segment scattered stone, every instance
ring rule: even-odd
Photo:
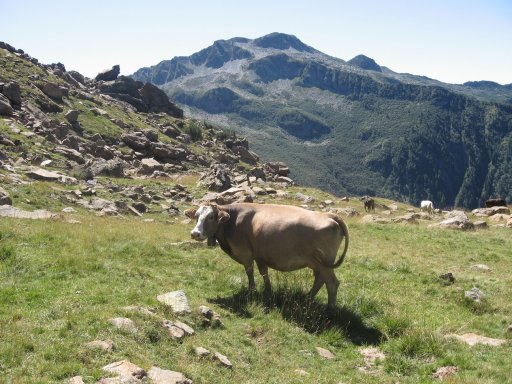
[[[176,320],[173,324],[179,328],[181,328],[186,334],[187,335],[191,336],[192,335],[195,333],[194,329],[192,328],[188,325],[180,321]]]
[[[468,299],[472,300],[477,303],[480,303],[482,298],[484,297],[484,296],[483,292],[478,289],[477,287],[473,287],[470,291],[465,291],[465,298]]]
[[[475,221],[473,224],[475,229],[484,229],[488,227],[488,226],[486,221]]]
[[[116,374],[123,384],[125,382],[130,382],[130,380],[141,380],[147,376],[147,372],[143,369],[130,362],[127,360],[123,360],[121,361],[115,362],[103,367],[103,370],[109,373]]]
[[[438,379],[443,380],[447,377],[451,376],[459,371],[459,368],[455,366],[444,366],[446,367],[441,367],[436,370],[431,376],[433,379]]]
[[[450,285],[454,283],[455,282],[455,278],[453,274],[450,272],[438,276],[445,285]]]
[[[12,205],[12,200],[8,192],[0,186],[0,205]]]
[[[476,269],[478,269],[484,271],[491,271],[491,268],[488,266],[484,264],[474,264],[476,265],[472,265],[471,268]]]
[[[362,372],[370,374],[375,374],[379,372],[379,370],[376,366],[376,363],[385,359],[385,354],[375,347],[369,347],[359,350],[364,359],[365,366],[357,368]]]
[[[213,360],[216,361],[217,361],[223,366],[230,369],[232,368],[232,364],[227,357],[219,353],[220,352],[215,352],[213,356]]]
[[[335,355],[330,351],[326,349],[320,347],[316,347],[316,350],[319,356],[326,359],[335,359]]]
[[[218,327],[223,327],[224,325],[222,322],[220,315],[213,311],[209,308],[203,305],[199,307],[199,312],[203,317],[203,325],[206,326],[211,326],[215,328]]]
[[[130,332],[136,332],[137,329],[135,324],[131,319],[127,318],[119,317],[120,318],[115,318],[109,319],[109,322],[117,328],[121,330],[127,331]]]
[[[7,217],[27,219],[51,219],[57,217],[57,215],[45,210],[26,211],[18,208],[13,207],[9,205],[0,205],[0,216]]]
[[[295,369],[294,372],[300,376],[308,376],[309,374],[308,372],[301,368],[297,368],[299,369]]]
[[[111,81],[116,80],[120,73],[120,66],[115,64],[112,68],[101,71],[103,72],[98,73],[96,77],[95,78],[96,81]]]
[[[66,112],[65,117],[68,121],[68,122],[72,124],[77,122],[78,121],[78,117],[80,113],[78,110],[68,110],[70,111]]]
[[[153,366],[148,372],[147,374],[150,380],[155,384],[193,384],[192,380],[185,377],[182,373],[169,370],[165,370],[155,366]]]
[[[165,327],[168,331],[169,336],[174,340],[180,341],[184,338],[186,334],[184,330],[176,326],[171,322],[169,320],[165,320],[163,323],[164,329]]]
[[[71,378],[70,378],[67,383],[70,384],[84,384],[83,378],[80,376],[76,376]]]
[[[108,352],[112,351],[114,347],[114,344],[112,340],[96,340],[86,344],[87,347],[91,349],[97,349],[102,350]]]
[[[487,345],[492,346],[499,346],[506,343],[508,340],[500,339],[496,339],[478,335],[474,333],[466,333],[468,334],[461,335],[453,334],[449,334],[444,337],[449,338],[454,338],[460,341],[464,342],[470,346],[473,346],[479,344]]]
[[[158,295],[157,298],[158,301],[167,306],[171,307],[174,313],[178,315],[187,314],[191,313],[189,305],[188,300],[184,291],[182,289],[177,291],[169,292],[164,294]]]
[[[150,308],[143,307],[139,306],[127,306],[120,309],[130,312],[137,312],[142,314],[145,315],[153,317],[157,316],[154,309]]]
[[[67,213],[74,213],[77,211],[74,208],[70,207],[66,207],[62,209],[62,212]]]
[[[510,324],[507,329],[507,331],[510,335],[512,332],[512,324]]]
[[[198,357],[203,358],[208,356],[212,353],[210,351],[202,347],[198,347],[194,348],[194,350],[195,353]]]

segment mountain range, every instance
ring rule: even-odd
[[[265,161],[280,160],[288,164],[293,178],[301,184],[315,186],[339,195],[349,194],[382,196],[415,204],[424,199],[432,200],[436,206],[473,208],[481,205],[486,198],[499,196],[512,202],[512,84],[502,85],[487,81],[469,82],[461,85],[444,83],[428,77],[397,73],[362,54],[346,61],[325,54],[305,44],[295,36],[279,33],[273,33],[256,39],[238,38],[216,41],[210,46],[188,57],[175,57],[148,68],[141,68],[130,76],[136,80],[156,84],[190,116],[208,121],[246,136],[254,149]]]

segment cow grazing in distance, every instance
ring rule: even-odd
[[[366,212],[371,212],[371,211],[375,212],[375,204],[374,199],[367,195],[364,196],[360,198],[362,199],[359,200],[363,201],[364,208]]]
[[[434,206],[432,202],[428,200],[422,200],[420,206],[421,211],[425,211],[429,213],[430,214],[432,214],[434,210]]]
[[[192,238],[199,241],[207,239],[210,246],[217,241],[223,251],[236,261],[244,266],[248,279],[249,291],[255,291],[254,270],[254,261],[263,279],[266,293],[271,292],[271,284],[268,273],[268,267],[280,271],[292,271],[307,267],[312,269],[314,274],[314,282],[309,294],[312,299],[324,284],[327,286],[329,308],[335,306],[339,282],[333,270],[341,265],[346,255],[349,243],[349,235],[347,225],[335,214],[310,211],[299,207],[283,205],[240,203],[228,205],[207,204],[185,212],[188,217],[195,218],[197,222],[191,233]],[[337,252],[345,237],[344,249],[336,261]]]
[[[491,198],[493,199],[488,199],[485,203],[486,208],[489,208],[497,206],[507,206],[505,199],[499,198]]]

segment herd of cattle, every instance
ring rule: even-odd
[[[339,216],[332,213],[318,212],[295,206],[285,205],[242,203],[226,205],[218,205],[214,203],[201,204],[197,209],[189,209],[185,213],[189,218],[197,220],[191,234],[192,239],[199,241],[207,240],[209,247],[218,243],[223,251],[233,259],[244,266],[248,279],[249,291],[255,291],[254,262],[264,281],[265,292],[271,292],[271,284],[268,273],[268,267],[280,271],[292,271],[307,267],[313,270],[314,282],[309,294],[312,299],[325,283],[328,294],[328,306],[331,308],[335,306],[339,282],[333,270],[342,264],[347,253],[349,242],[349,234],[347,226]],[[366,212],[375,212],[375,200],[368,196],[361,197]],[[420,205],[421,210],[431,214],[435,211],[432,201],[424,200]],[[486,207],[506,205],[504,199],[491,199],[486,202]],[[344,239],[343,251],[337,256],[338,251]]]

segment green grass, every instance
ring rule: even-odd
[[[326,289],[321,290],[316,300],[308,301],[306,295],[312,283],[311,271],[305,270],[289,273],[270,272],[274,290],[270,297],[247,294],[244,269],[216,248],[197,243],[173,244],[189,240],[190,224],[170,223],[157,215],[154,223],[131,218],[100,218],[86,214],[77,214],[81,224],[72,225],[59,220],[37,221],[1,218],[0,224],[0,382],[60,382],[75,375],[82,375],[86,383],[92,383],[102,376],[101,367],[124,358],[147,369],[153,365],[182,372],[197,383],[297,383],[301,382],[404,383],[431,382],[430,374],[441,366],[456,365],[461,369],[450,381],[456,383],[503,383],[509,380],[510,343],[502,347],[468,346],[444,338],[444,334],[473,332],[490,337],[506,338],[512,311],[510,266],[511,230],[495,228],[481,232],[463,232],[415,226],[361,224],[359,218],[348,219],[351,243],[347,260],[336,272],[341,282],[336,311],[326,312]],[[174,316],[157,302],[156,295],[178,289],[185,290],[194,313],[181,318],[195,328],[196,334],[179,343],[169,339],[158,319],[128,312],[122,307],[134,305],[156,308],[157,315],[173,320]],[[358,349],[370,344],[386,353],[386,360],[377,364],[378,372],[370,375],[357,370],[365,363]],[[197,345],[227,355],[235,367],[227,370],[208,360],[199,360],[192,351]],[[203,328],[197,311],[199,305],[208,305],[221,315],[225,328]],[[107,319],[121,316],[133,318],[139,330],[133,334],[113,329]],[[116,345],[112,353],[89,350],[84,344],[95,339],[112,339]],[[464,301],[464,291],[477,285],[487,296],[480,306]],[[329,349],[336,355],[336,360],[324,360],[314,352],[317,346]],[[452,285],[444,285],[437,277],[444,272],[453,272],[457,281]],[[477,263],[485,263],[493,269],[490,273],[470,268]],[[310,374],[304,378],[294,371],[301,368]]]

